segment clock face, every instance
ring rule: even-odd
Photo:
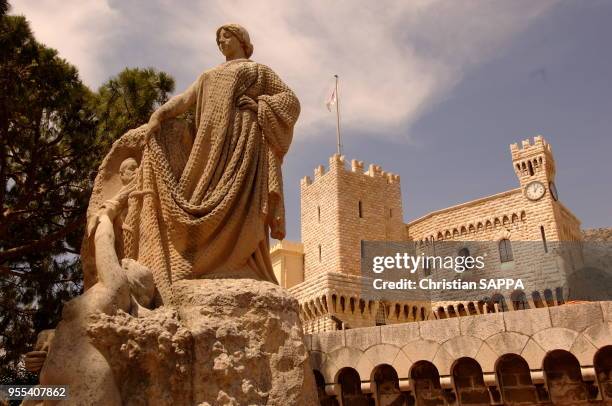
[[[550,183],[549,181],[549,188],[551,195],[556,202],[558,199],[558,194],[557,189],[555,183],[551,181]]]
[[[539,199],[544,195],[545,191],[545,187],[541,182],[537,181],[534,181],[526,185],[525,192],[525,196],[530,200],[534,201]]]

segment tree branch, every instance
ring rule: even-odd
[[[50,234],[43,238],[23,246],[8,249],[0,253],[0,263],[4,263],[9,260],[14,259],[27,254],[45,249],[52,243],[63,238],[71,232],[76,230],[82,223],[85,219],[85,215],[81,215],[70,223],[68,224],[62,229]]]

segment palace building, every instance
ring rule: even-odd
[[[371,163],[366,171],[362,161],[352,160],[349,168],[342,155],[331,156],[328,168],[316,167],[313,178],[304,177],[301,182],[301,242],[282,241],[271,248],[272,264],[279,283],[296,296],[322,404],[364,405],[551,404],[585,404],[612,400],[612,302],[567,303],[567,269],[580,267],[583,262],[581,222],[559,200],[555,185],[555,163],[551,146],[540,136],[510,146],[512,167],[518,179],[517,188],[429,213],[404,224],[399,176]],[[365,294],[361,267],[365,241],[387,241],[411,243],[417,252],[456,255],[474,255],[494,246],[495,255],[489,255],[486,268],[503,271],[528,281],[528,289],[499,292],[487,297],[453,297],[418,300],[408,295],[378,301]],[[438,271],[423,267],[417,272],[430,276]]]
[[[500,252],[497,263],[487,265],[499,269],[526,269],[516,275],[534,273],[534,266],[526,261],[548,256],[554,268],[559,253],[549,249],[552,242],[581,240],[580,222],[558,199],[555,184],[555,163],[551,147],[540,135],[531,142],[525,139],[520,147],[516,143],[510,146],[512,165],[519,182],[517,188],[433,212],[404,224],[399,175],[384,171],[372,163],[366,172],[362,161],[353,160],[347,169],[343,156],[331,156],[328,171],[322,165],[315,169],[314,178],[306,177],[301,180],[301,243],[283,241],[272,248],[271,253],[274,269],[280,284],[290,290],[300,301],[305,332],[312,333],[340,329],[342,325],[352,328],[443,318],[456,314],[477,314],[494,311],[516,301],[513,297],[502,298],[498,296],[493,304],[476,301],[452,302],[395,301],[386,303],[362,298],[361,263],[363,241],[414,241],[422,252],[431,253],[431,247],[438,242],[465,242],[465,247],[457,246],[461,252],[474,252],[478,242],[496,242]],[[539,301],[563,302],[561,287],[564,281],[547,281],[552,286],[541,286],[537,292],[525,292],[525,300],[535,308]],[[541,256],[530,252],[519,255],[521,250],[541,250]]]

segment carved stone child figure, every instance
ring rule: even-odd
[[[87,333],[87,327],[91,315],[101,312],[112,316],[121,310],[136,315],[141,314],[152,303],[155,293],[155,287],[150,270],[132,259],[123,259],[120,263],[115,250],[115,237],[113,221],[126,204],[127,194],[120,192],[115,198],[105,202],[97,216],[97,221],[91,225],[95,234],[94,244],[98,282],[82,295],[65,304],[62,314],[62,321],[58,324],[40,375],[40,385],[69,385],[69,398],[60,404],[121,405],[121,397],[110,367],[106,359],[91,343]],[[30,354],[35,356],[31,360],[32,367],[40,363],[40,354]],[[59,404],[59,401],[46,400],[43,405]]]
[[[121,181],[123,185],[127,185],[134,179],[138,165],[137,161],[132,157],[126,159],[121,163],[119,171]]]

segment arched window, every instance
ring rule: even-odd
[[[373,377],[376,385],[376,396],[377,400],[376,404],[381,405],[403,405],[407,403],[404,394],[401,393],[399,386],[399,381],[397,373],[393,367],[387,364],[376,366]]]
[[[440,383],[439,373],[436,367],[429,361],[417,361],[411,368],[410,373],[410,377],[414,384],[416,403],[418,405],[424,405],[428,404],[435,405],[441,405],[446,404]]]
[[[473,359],[468,357],[464,357],[457,360],[452,370],[453,380],[458,398],[458,405],[474,405],[489,404],[490,400],[489,393],[484,382],[482,370],[478,362]]]
[[[513,255],[511,243],[509,239],[505,239],[500,240],[498,244],[498,248],[500,256],[500,260],[502,263],[509,262],[513,261]]]
[[[531,162],[532,161],[528,161],[528,165],[529,175],[532,176],[534,175],[534,171],[533,166]]]
[[[551,400],[553,404],[576,404],[586,401],[588,396],[583,382],[579,363],[575,356],[569,352],[564,350],[554,350],[545,357],[543,365]]]
[[[467,312],[466,312],[464,304],[463,305],[462,303],[458,305],[457,310],[459,314],[459,316],[467,316]]]
[[[384,303],[380,302],[379,303],[379,304],[375,318],[375,325],[378,326],[386,325],[386,318],[384,306]]]
[[[478,313],[475,306],[473,302],[469,302],[468,307],[468,313],[471,315],[477,315]]]
[[[594,366],[599,386],[604,400],[612,400],[612,346],[605,346],[597,352],[594,358]]]
[[[538,291],[534,291],[532,294],[532,298],[534,303],[534,306],[537,308],[541,308],[545,307],[543,300],[540,293]]]
[[[492,296],[491,301],[493,304],[497,304],[498,310],[500,312],[505,312],[509,310],[505,299],[503,295],[499,293],[497,293]]]
[[[334,396],[330,396],[326,394],[325,389],[325,381],[323,376],[321,372],[315,369],[313,371],[317,388],[317,392],[320,405],[327,406],[338,405],[338,403]]]
[[[546,302],[546,305],[549,307],[555,306],[555,302],[553,294],[551,290],[549,289],[545,289],[544,294],[544,298]]]
[[[459,249],[457,256],[460,257],[468,257],[470,256],[470,252],[468,248],[466,247]]]
[[[342,405],[361,405],[368,406],[368,400],[361,390],[361,380],[359,374],[354,368],[346,367],[339,372],[338,379],[341,389]]]
[[[536,389],[532,382],[529,366],[523,358],[515,354],[506,354],[499,359],[496,366],[496,372],[501,389],[503,400],[505,404],[536,404],[538,401]]]
[[[529,309],[529,303],[525,294],[522,290],[516,290],[511,294],[511,298],[514,311],[515,310],[520,310]]]

